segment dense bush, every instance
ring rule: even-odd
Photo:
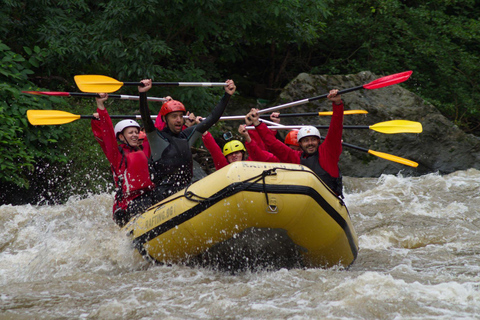
[[[152,78],[157,81],[220,81],[229,78],[235,79],[240,95],[273,100],[278,91],[300,72],[327,74],[348,74],[366,70],[383,75],[409,70],[415,71],[412,78],[403,85],[434,103],[443,113],[466,131],[480,134],[479,84],[480,64],[480,2],[472,0],[407,1],[401,0],[264,0],[246,1],[224,0],[147,0],[143,1],[121,0],[35,1],[9,0],[1,2],[0,31],[4,37],[0,49],[1,58],[0,75],[1,85],[0,123],[1,181],[16,186],[28,187],[38,160],[46,168],[50,164],[74,179],[65,183],[81,192],[103,188],[109,180],[108,166],[91,136],[88,121],[80,121],[60,127],[29,127],[24,114],[27,109],[60,109],[75,112],[93,113],[93,102],[39,97],[22,95],[21,90],[43,87],[49,90],[78,91],[72,77],[77,74],[105,74],[122,81],[137,81],[142,78]],[[214,89],[154,88],[150,94],[158,96],[170,95],[184,102],[188,109],[200,115],[208,114],[222,92]],[[137,104],[116,102],[112,104],[114,112],[133,113],[137,108]],[[84,178],[95,161],[100,161],[93,174],[101,183]],[[122,93],[135,94],[136,88],[121,88]],[[152,106],[154,112],[159,106]]]
[[[26,177],[28,173],[35,171],[35,164],[40,159],[53,163],[65,163],[68,159],[58,151],[58,145],[69,138],[69,134],[62,134],[62,130],[57,127],[42,128],[30,126],[27,121],[26,110],[31,109],[52,109],[66,105],[63,100],[56,98],[42,98],[32,95],[23,94],[21,90],[35,90],[39,89],[27,79],[33,72],[30,68],[37,66],[42,58],[42,52],[39,47],[34,47],[33,51],[25,47],[27,59],[21,55],[11,51],[9,47],[0,41],[0,150],[1,154],[0,161],[0,182],[5,183],[12,183],[19,187],[29,187],[29,182]]]

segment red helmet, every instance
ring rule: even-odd
[[[290,145],[299,146],[297,139],[298,131],[299,130],[291,130],[287,135],[285,139],[285,144]]]
[[[183,104],[180,102],[176,100],[171,100],[166,102],[162,105],[162,106],[160,110],[160,115],[163,116],[164,116],[170,113],[180,111],[184,113],[186,113],[186,110]]]
[[[141,131],[140,130],[138,137],[138,139],[145,139],[146,137],[146,136],[145,132]]]

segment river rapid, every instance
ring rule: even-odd
[[[472,169],[446,175],[430,174],[419,177],[403,177],[399,175],[384,175],[379,178],[345,178],[345,200],[358,236],[360,248],[358,258],[350,268],[253,270],[234,274],[202,267],[152,265],[137,254],[126,237],[111,220],[112,194],[101,194],[70,198],[65,205],[42,206],[30,205],[0,206],[0,319],[474,319],[480,316],[480,171]]]

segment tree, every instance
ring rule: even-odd
[[[368,70],[380,75],[409,70],[414,70],[411,80],[406,84],[413,91],[435,104],[446,116],[455,121],[466,130],[480,133],[480,89],[479,85],[480,63],[480,23],[480,4],[476,1],[469,0],[447,1],[413,1],[385,0],[379,1],[366,0],[362,1],[337,1],[334,14],[329,21],[326,33],[317,44],[316,49],[312,49],[310,65],[314,66],[314,72],[325,73],[353,73]]]

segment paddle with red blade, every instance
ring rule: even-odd
[[[59,96],[70,97],[68,96],[77,97],[100,97],[98,93],[70,92],[65,92],[43,91],[21,91],[24,93],[36,95]],[[139,100],[139,96],[111,94],[110,94],[107,96],[110,98],[125,100]],[[163,98],[151,97],[147,97],[148,101],[156,101],[163,102],[167,100]]]
[[[388,86],[396,84],[401,83],[409,79],[413,71],[406,71],[401,73],[393,74],[388,76],[382,77],[364,85],[350,88],[338,91],[338,94],[346,93],[362,89],[369,89],[369,90],[382,88]],[[281,105],[259,110],[258,114],[268,113],[285,108],[304,104],[327,97],[328,93],[319,96],[301,100],[296,101]]]

